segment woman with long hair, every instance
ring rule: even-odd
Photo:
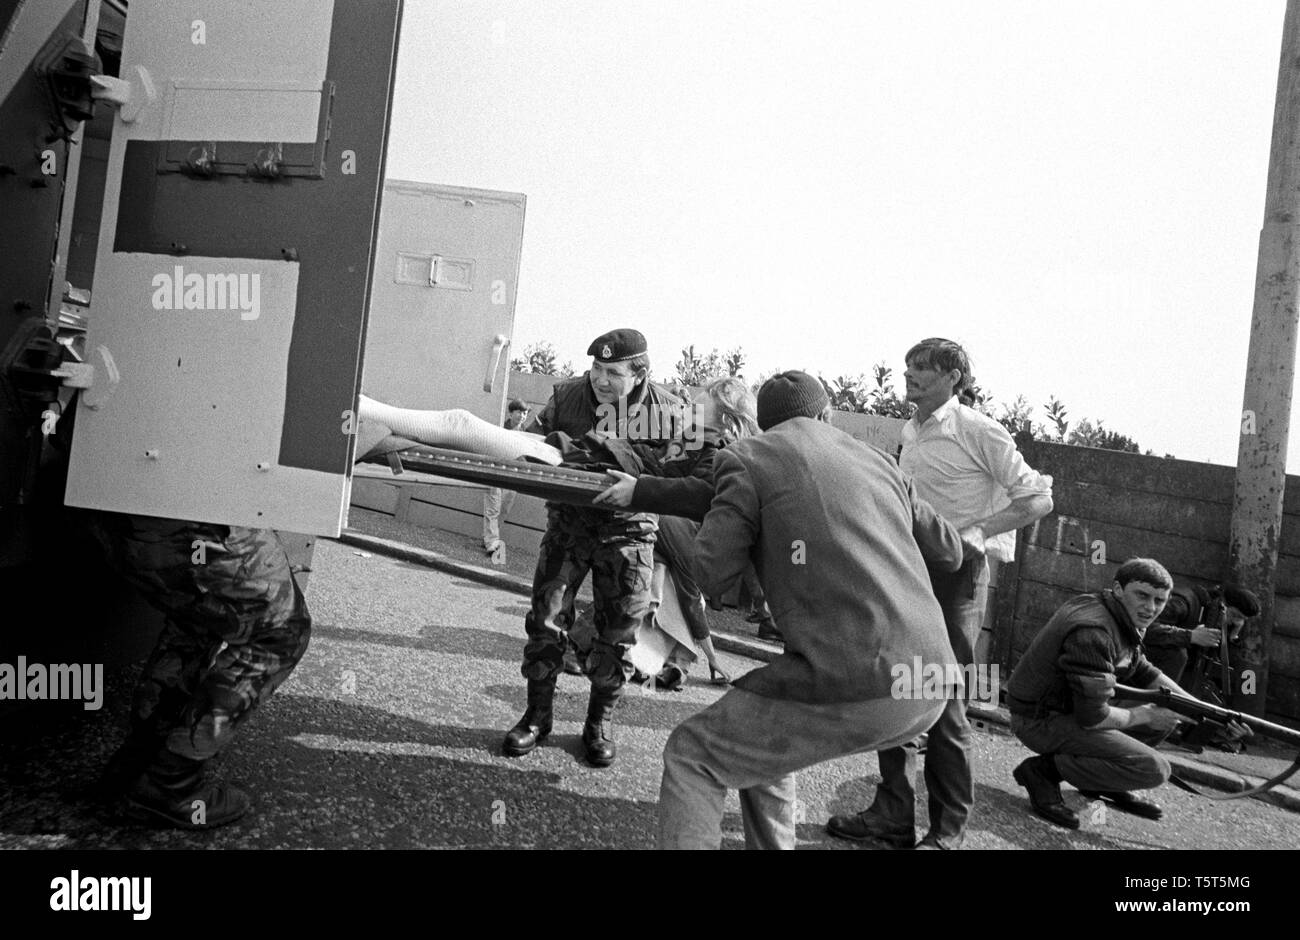
[[[598,505],[661,513],[655,549],[656,560],[672,573],[678,599],[691,636],[709,662],[711,682],[725,685],[731,680],[718,664],[709,629],[705,600],[694,580],[692,571],[694,539],[712,496],[714,458],[718,450],[743,437],[758,433],[755,397],[742,379],[733,376],[714,379],[695,396],[688,426],[693,433],[689,438],[679,437],[665,446],[658,462],[659,475],[632,476],[616,471],[609,471],[619,481],[593,500]],[[670,658],[656,681],[664,688],[681,689],[686,675],[682,655]],[[656,588],[661,588],[663,574],[656,565]]]

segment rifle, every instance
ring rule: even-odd
[[[1197,727],[1209,725],[1218,730],[1225,730],[1231,721],[1249,727],[1252,733],[1279,741],[1300,751],[1300,732],[1266,720],[1183,695],[1176,694],[1165,688],[1153,689],[1139,689],[1118,684],[1114,686],[1114,699],[1133,700],[1155,704],[1197,721]],[[1205,794],[1175,777],[1170,780],[1183,788],[1213,799],[1235,799],[1262,793],[1283,782],[1300,770],[1300,752],[1290,767],[1259,785],[1238,793],[1223,795]]]
[[[1234,688],[1229,649],[1230,638],[1224,626],[1226,619],[1226,604],[1217,591],[1213,601],[1205,607],[1204,627],[1220,630],[1219,649],[1217,659],[1206,649],[1197,649],[1193,676],[1186,686],[1195,697],[1226,707],[1231,707],[1234,696]],[[1210,668],[1218,666],[1217,684],[1210,676]]]

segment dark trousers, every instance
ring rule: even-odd
[[[700,528],[699,523],[680,517],[665,516],[660,518],[655,551],[656,557],[661,557],[672,573],[677,599],[692,638],[698,641],[711,637],[704,598],[693,575],[694,539]]]
[[[960,843],[974,802],[973,779],[969,756],[971,732],[966,716],[966,699],[950,699],[929,734],[923,775],[928,789],[929,834],[944,842]],[[985,558],[967,561],[955,574],[931,572],[932,586],[943,611],[949,637],[959,667],[974,664],[974,648],[984,617],[987,601],[989,571]],[[915,779],[917,748],[905,745],[878,752],[881,779],[870,811],[897,825],[910,828],[915,824]]]
[[[285,681],[305,653],[311,634],[311,619],[304,598],[294,579],[286,551],[274,531],[104,512],[88,514],[88,527],[107,553],[111,564],[165,616],[165,625],[143,671],[133,702],[132,735],[164,745],[173,753],[195,760],[208,760],[228,745],[244,719]]]
[[[1143,740],[1154,742],[1164,737],[1165,732],[1152,732],[1142,729],[1135,733],[1116,730],[1084,730],[1072,715],[1055,714],[1037,718],[1012,715],[1011,728],[1019,740],[1036,753],[1054,756],[1057,768],[1064,780],[1082,791],[1123,791],[1156,787],[1167,781],[1171,772],[1170,763]]]
[[[617,694],[633,670],[630,654],[638,627],[651,612],[651,587],[655,534],[653,522],[619,529],[582,525],[583,516],[552,508],[541,544],[534,578],[531,608],[525,619],[526,642],[521,673],[529,680],[549,680],[561,672],[568,630],[575,623],[574,598],[589,571],[592,575],[596,637],[584,668],[594,687]]]

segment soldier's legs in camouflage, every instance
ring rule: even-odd
[[[168,747],[175,752],[199,760],[212,757],[228,743],[238,726],[258,704],[269,697],[288,677],[304,655],[310,639],[311,620],[305,599],[294,581],[287,553],[275,534],[268,530],[232,528],[224,546],[231,565],[207,565],[199,583],[214,597],[222,597],[226,605],[224,643],[204,673],[182,723],[168,739]]]
[[[222,641],[215,638],[199,635],[181,628],[169,616],[142,671],[134,693],[131,718],[133,735],[147,736],[161,743],[172,729],[180,724],[185,710],[197,691],[204,668],[213,658]]]
[[[542,539],[533,584],[531,607],[525,619],[525,628],[528,638],[525,648],[521,673],[526,679],[545,680],[554,677],[561,671],[567,631],[573,625],[575,597],[590,567],[590,548],[587,541],[557,526],[553,516]]]
[[[238,722],[287,677],[306,650],[310,634],[310,618],[305,601],[293,580],[287,553],[273,531],[141,517],[121,517],[108,524],[112,554],[123,573],[168,620],[146,670],[136,697],[135,720],[166,734],[168,750],[199,761],[213,756],[229,741]]]
[[[634,671],[629,654],[636,639],[636,630],[651,612],[653,602],[651,586],[653,575],[653,542],[629,539],[603,539],[594,549],[591,562],[597,636],[588,659],[588,673],[595,688],[617,692]]]

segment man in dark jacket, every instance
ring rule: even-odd
[[[738,441],[716,455],[716,493],[696,541],[696,576],[706,595],[722,595],[741,577],[752,558],[787,642],[783,656],[743,677],[717,703],[681,723],[667,742],[659,799],[659,848],[719,848],[726,790],[739,789],[748,847],[794,848],[795,771],[844,755],[902,743],[927,729],[944,710],[947,695],[963,693],[940,607],[932,593],[914,528],[917,502],[904,476],[884,453],[829,426],[829,401],[819,381],[803,372],[787,372],[769,379],[758,395],[758,422],[764,433]],[[961,566],[964,548],[955,528],[930,512],[931,530],[921,535],[952,571]],[[918,661],[932,665],[949,679],[930,697],[918,675],[900,683],[898,670]]]
[[[1086,796],[1105,798],[1118,808],[1150,819],[1160,819],[1161,807],[1128,791],[1156,787],[1168,780],[1171,770],[1168,761],[1137,736],[1159,739],[1183,719],[1176,712],[1150,703],[1127,709],[1111,704],[1116,683],[1144,689],[1167,688],[1179,695],[1185,694],[1142,655],[1142,636],[1166,604],[1173,582],[1167,570],[1153,559],[1137,558],[1120,565],[1110,590],[1076,597],[1062,605],[1035,637],[1015,667],[1007,687],[1012,730],[1036,755],[1014,768],[1014,779],[1027,789],[1033,810],[1042,817],[1065,828],[1079,828],[1078,814],[1064,804],[1058,786],[1064,779]]]
[[[1228,584],[1210,591],[1200,586],[1183,586],[1174,589],[1165,608],[1143,637],[1143,648],[1149,660],[1166,675],[1191,692],[1194,675],[1184,679],[1186,668],[1201,650],[1218,650],[1225,630],[1231,643],[1235,639],[1248,619],[1260,613],[1259,599],[1250,591],[1233,584]],[[1223,606],[1221,618],[1214,616],[1214,607],[1221,602]]]
[[[524,624],[528,636],[521,671],[528,684],[527,711],[505,737],[504,752],[511,757],[528,753],[551,732],[553,695],[567,645],[567,630],[574,624],[574,599],[589,570],[592,574],[597,636],[582,668],[591,679],[589,706],[582,737],[587,759],[595,767],[609,766],[617,755],[611,725],[613,712],[633,667],[629,656],[637,627],[650,611],[656,517],[646,513],[629,513],[551,503],[534,578],[531,607]],[[591,431],[654,445],[671,437],[671,416],[682,415],[683,403],[648,379],[649,362],[645,338],[637,330],[619,329],[598,337],[588,349],[593,361],[589,374],[559,383],[531,430],[561,432],[578,441]]]

